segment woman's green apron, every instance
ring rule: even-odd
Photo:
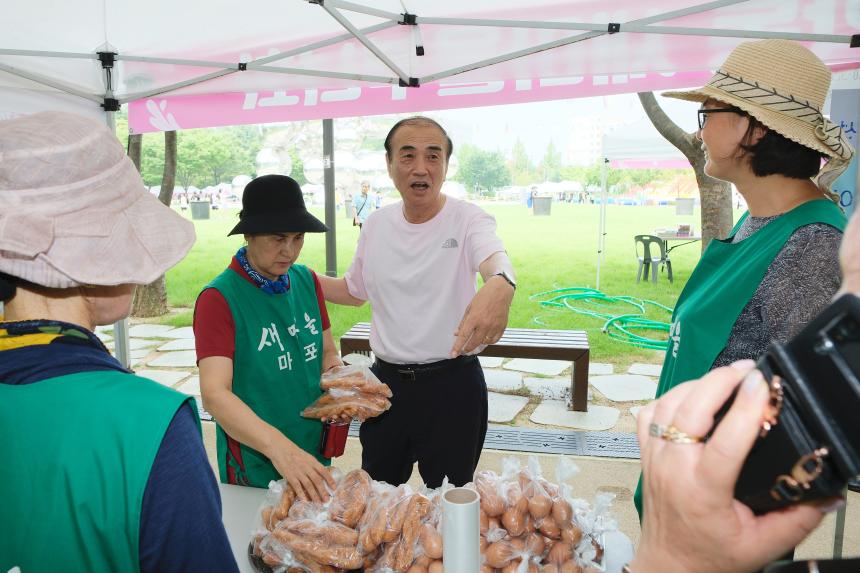
[[[319,387],[323,352],[322,323],[312,273],[303,265],[293,265],[289,270],[290,288],[285,294],[268,294],[228,268],[206,287],[219,290],[228,303],[234,320],[236,337],[233,364],[233,392],[263,420],[273,426],[303,450],[315,456],[321,463],[328,465],[331,461],[320,456],[318,450],[322,429],[321,421],[301,417],[300,412],[323,393]],[[217,424],[216,441],[220,478],[222,482],[265,488],[270,481],[281,477],[268,458],[261,453],[234,440]]]
[[[740,314],[754,294],[775,257],[798,228],[815,223],[823,223],[844,231],[846,220],[841,210],[831,201],[823,199],[807,202],[776,218],[752,235],[736,243],[730,242],[749,213],[744,214],[726,240],[714,240],[708,246],[685,286],[676,304],[672,319],[668,346],[656,395],[660,396],[681,383],[699,378],[710,370],[715,360],[725,347],[732,329]],[[642,515],[641,478],[634,499],[638,512]]]
[[[85,371],[21,385],[0,384],[0,455],[7,465],[0,482],[0,571],[136,572],[140,570],[140,521],[142,504],[154,461],[170,423],[182,405],[194,399],[146,379],[118,371]]]

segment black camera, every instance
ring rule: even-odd
[[[735,487],[735,497],[750,507],[758,515],[797,503],[840,495],[848,482],[860,474],[860,296],[847,294],[835,301],[786,344],[774,343],[758,362],[758,367],[770,385],[770,405],[758,439],[746,459]],[[734,400],[734,394],[715,417],[715,427]]]

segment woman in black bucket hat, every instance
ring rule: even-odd
[[[228,268],[205,287],[197,299],[194,326],[203,406],[215,417],[219,473],[221,482],[266,488],[270,480],[285,478],[302,499],[325,500],[327,484],[335,486],[325,467],[330,462],[317,453],[323,425],[318,421],[302,418],[299,413],[322,394],[319,385],[321,372],[341,364],[330,329],[330,325],[318,278],[310,268],[296,264],[307,232],[327,232],[327,227],[307,211],[298,183],[283,175],[264,175],[253,180],[245,188],[239,222],[229,234],[243,234],[247,245],[239,249]]]

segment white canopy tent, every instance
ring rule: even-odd
[[[860,57],[860,0],[649,0],[567,0],[473,0],[469,2],[446,0],[260,0],[250,3],[204,0],[128,2],[123,0],[29,0],[0,7],[0,118],[43,109],[61,109],[103,115],[110,124],[119,105],[131,103],[130,122],[138,131],[423,110],[679,87],[700,82],[742,39],[785,38],[803,41],[829,65],[857,68]],[[329,145],[326,152],[327,222],[334,224],[334,163]],[[128,362],[122,331],[117,346],[119,359]]]
[[[524,80],[606,76],[611,86],[613,75],[703,71],[717,66],[741,39],[780,37],[810,42],[809,47],[830,64],[856,64],[860,58],[850,42],[860,43],[860,0],[719,0],[708,2],[684,0],[616,0],[609,5],[601,0],[543,1],[525,3],[520,0],[476,0],[466,3],[449,0],[362,0],[258,0],[250,5],[241,2],[189,0],[179,3],[161,0],[134,3],[121,0],[77,0],[61,3],[50,0],[33,0],[4,7],[0,24],[0,88],[33,88],[51,93],[67,92],[96,105],[133,102],[167,94],[174,96],[345,89],[371,85],[424,86],[438,81],[481,82],[520,80],[520,91],[528,91]],[[334,96],[350,101],[351,93]],[[450,107],[461,107],[455,97]]]

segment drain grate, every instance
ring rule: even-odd
[[[489,425],[483,448],[507,451],[605,457],[639,459],[640,455],[636,434],[630,433],[580,431],[542,430],[504,426]],[[350,427],[349,436],[358,437],[359,423],[354,421]]]
[[[543,430],[494,425],[489,425],[483,448],[505,451],[620,458],[639,459],[640,453],[636,434],[630,433],[582,431]],[[197,406],[200,419],[212,421],[212,416],[204,410],[198,400]],[[359,421],[352,421],[348,436],[359,437]]]

